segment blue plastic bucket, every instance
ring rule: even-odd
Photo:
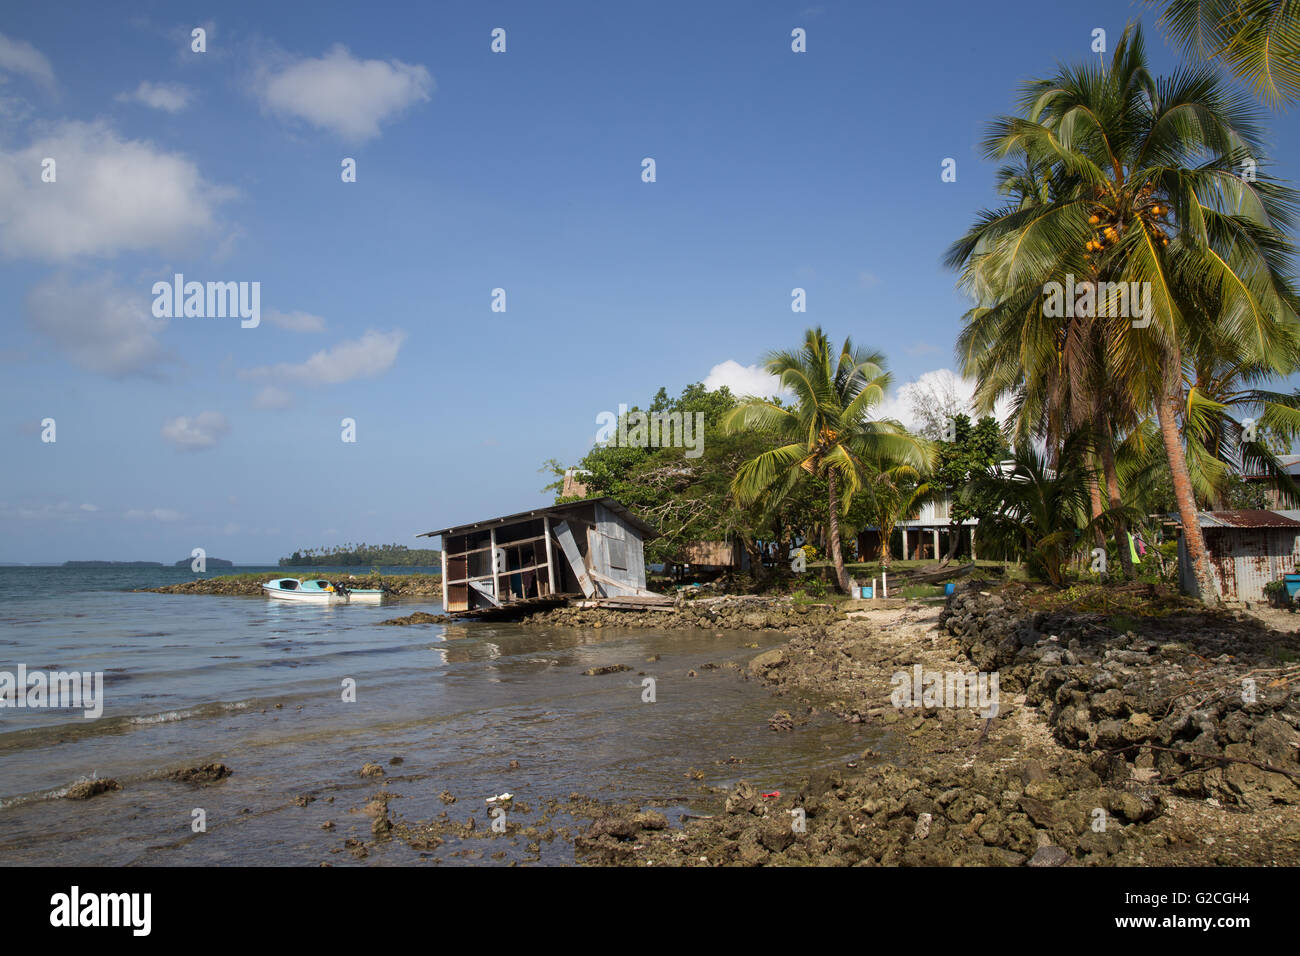
[[[949,582],[945,584],[945,590],[944,592],[946,596],[952,596],[955,591],[955,582]]]
[[[873,588],[870,586],[859,586],[859,597],[863,599],[871,599],[873,596]]]

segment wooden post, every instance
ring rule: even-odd
[[[940,552],[939,535],[939,531],[936,527],[933,531],[934,559],[938,560]]]
[[[588,573],[571,531],[566,521],[561,520],[555,527],[556,537],[580,587],[587,598],[596,596],[597,590]]]
[[[493,578],[493,593],[497,600],[501,601],[501,594],[499,580],[499,574],[497,564],[497,553],[495,531],[495,527],[490,529],[490,558],[492,566]]]
[[[441,562],[442,574],[441,588],[444,607],[444,611],[447,610],[448,594],[447,590],[448,572],[447,541],[445,535],[442,540]]]
[[[548,516],[544,516],[544,522],[545,544],[547,560],[548,578],[549,595],[554,595],[556,591],[556,580],[550,522]]]

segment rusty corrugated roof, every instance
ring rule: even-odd
[[[1199,513],[1198,518],[1202,527],[1248,528],[1300,528],[1300,522],[1294,519],[1274,511],[1258,509],[1230,510]]]

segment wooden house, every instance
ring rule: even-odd
[[[604,497],[556,505],[423,533],[422,537],[441,536],[444,603],[448,613],[503,607],[524,600],[550,599],[568,595],[592,598],[647,595],[643,542],[658,536],[656,531],[613,498]]]
[[[1210,575],[1216,593],[1208,596],[1200,594],[1184,535],[1179,528],[1178,545],[1180,587],[1186,593],[1208,600],[1220,599],[1227,602],[1264,601],[1264,588],[1269,582],[1282,579],[1283,575],[1300,569],[1300,511],[1230,510],[1198,513],[1198,521],[1207,550]]]
[[[686,543],[681,548],[678,555],[678,563],[687,564],[694,568],[747,570],[750,564],[748,554],[740,540],[729,539],[725,540],[699,540]]]

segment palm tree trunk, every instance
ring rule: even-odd
[[[1109,504],[1113,510],[1123,505],[1119,489],[1113,446],[1113,437],[1108,420],[1098,407],[1096,419],[1101,457]],[[1132,580],[1135,574],[1129,542],[1127,524],[1122,517],[1117,517],[1115,525],[1115,540],[1125,579]]]
[[[833,469],[828,471],[829,499],[829,548],[838,585],[845,594],[851,593],[852,584],[844,564],[840,542],[836,476]]]
[[[741,536],[742,545],[749,558],[751,570],[756,585],[760,585],[764,580],[765,576],[765,569],[763,561],[763,547],[758,541],[747,536]]]
[[[956,556],[960,546],[961,530],[961,525],[957,522],[950,522],[948,530],[949,532],[949,540],[947,549],[943,559],[940,565],[942,567],[947,566]]]
[[[1177,378],[1181,363],[1177,354],[1167,359],[1170,368],[1166,371],[1165,394],[1157,404],[1157,416],[1171,472],[1173,490],[1176,500],[1187,550],[1201,600],[1208,603],[1215,600],[1216,594],[1209,570],[1207,552],[1199,524],[1196,504],[1190,481],[1176,417],[1181,398],[1181,387]]]
[[[1091,518],[1095,521],[1104,511],[1100,487],[1094,473],[1088,480],[1088,486],[1091,505]],[[1104,548],[1105,544],[1104,534],[1098,524],[1094,529],[1094,542],[1097,547]]]

